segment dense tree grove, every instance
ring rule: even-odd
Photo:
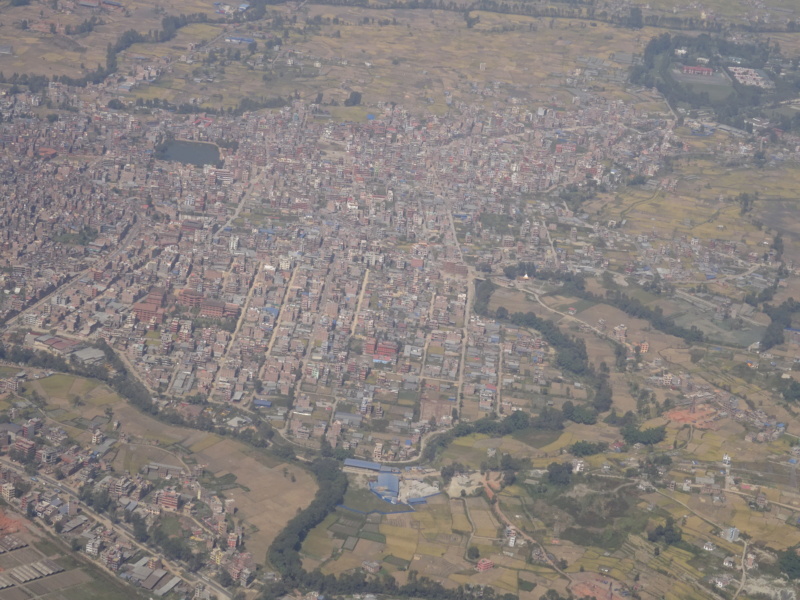
[[[477,315],[488,316],[488,309],[490,298],[497,287],[490,279],[484,279],[482,280],[475,280],[475,297],[473,307],[473,309]]]
[[[667,517],[665,525],[659,525],[653,530],[648,533],[648,540],[651,542],[663,542],[667,545],[671,545],[681,541],[682,537],[681,530],[675,526],[674,519],[671,517]]]
[[[764,311],[772,320],[762,336],[760,350],[765,351],[775,346],[785,343],[784,330],[791,327],[793,315],[800,310],[800,303],[795,301],[793,298],[789,298],[777,307],[773,307],[768,305],[764,305]]]
[[[778,553],[779,559],[778,563],[781,571],[791,580],[800,579],[800,555],[798,555],[798,547],[793,547]]]
[[[591,407],[584,405],[574,405],[572,401],[568,400],[563,403],[562,412],[564,419],[583,424],[595,424],[597,421],[597,412]]]
[[[666,430],[665,426],[649,428],[642,430],[636,427],[632,422],[621,428],[621,433],[625,442],[630,445],[638,443],[646,445],[654,445],[663,441],[666,435]]]
[[[547,482],[554,485],[565,486],[570,485],[572,478],[573,467],[571,463],[558,463],[554,462],[547,466]]]
[[[574,456],[581,457],[594,455],[602,453],[608,450],[608,444],[601,442],[596,443],[585,441],[580,441],[570,446],[569,450]]]

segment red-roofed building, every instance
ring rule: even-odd
[[[475,567],[478,572],[483,572],[492,569],[494,566],[494,562],[489,559],[485,558],[481,558],[478,562]]]
[[[683,68],[683,73],[685,74],[707,76],[712,76],[714,72],[712,68],[699,66],[686,66],[686,64]]]

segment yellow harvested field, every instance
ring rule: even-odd
[[[386,538],[386,546],[387,552],[399,558],[406,560],[412,559],[417,550],[418,534],[416,530],[403,527],[381,524],[380,531]]]
[[[193,453],[198,453],[204,451],[221,441],[222,438],[214,434],[207,434],[198,441],[193,443],[189,448]]]

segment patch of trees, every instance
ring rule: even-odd
[[[792,379],[788,385],[786,385],[782,392],[784,399],[790,402],[796,402],[800,401],[800,383]]]
[[[578,457],[590,456],[603,453],[608,450],[608,444],[601,442],[596,442],[596,443],[585,441],[578,441],[569,448],[570,453]]]
[[[554,431],[563,429],[563,423],[565,419],[563,412],[560,410],[545,406],[536,417],[532,418],[530,424],[532,428],[543,430],[552,430]]]
[[[780,570],[791,580],[800,579],[800,555],[798,555],[798,549],[796,546],[778,553],[779,558],[778,563]]]
[[[604,420],[605,423],[622,428],[630,426],[635,426],[637,421],[636,415],[632,411],[628,411],[622,416],[618,415],[615,409],[612,409],[609,415]]]
[[[519,277],[527,274],[529,277],[533,277],[536,272],[536,267],[534,263],[523,262],[519,262],[516,266],[512,265],[503,268],[503,272],[506,277],[511,280],[517,279]]]
[[[743,301],[756,308],[759,304],[771,301],[777,292],[778,282],[777,280],[771,285],[763,289],[757,293],[753,292],[749,292],[744,296]]]
[[[344,102],[344,106],[348,107],[360,105],[362,98],[362,94],[356,91],[352,91],[349,96]]]
[[[595,424],[597,421],[597,412],[592,408],[582,404],[576,406],[572,401],[568,400],[563,403],[562,409],[563,417],[567,420],[583,424]]]
[[[514,325],[533,328],[539,331],[543,337],[556,351],[556,366],[577,375],[591,376],[593,374],[589,366],[588,355],[584,340],[564,334],[553,321],[542,319],[532,312],[523,313],[519,312],[509,315],[508,320]]]
[[[201,113],[215,115],[239,116],[247,112],[251,112],[267,108],[280,108],[288,105],[288,100],[279,96],[270,98],[264,97],[252,98],[248,97],[240,100],[239,104],[236,108],[230,107],[226,109],[210,107],[203,105],[188,103],[175,104],[163,99],[155,98],[147,99],[137,98],[135,106],[139,107],[160,109],[181,114],[196,114]],[[232,146],[234,142],[226,142],[227,147]]]
[[[595,411],[599,413],[610,410],[613,402],[613,394],[611,386],[607,376],[602,374],[598,377],[599,381],[592,399],[592,405]]]
[[[488,316],[488,310],[489,302],[493,293],[497,287],[492,281],[488,279],[479,280],[475,279],[475,296],[473,308],[476,314],[483,316]]]
[[[144,544],[150,537],[145,519],[137,514],[132,514],[130,518],[130,522],[132,526],[134,536],[137,541]]]
[[[693,326],[687,329],[678,325],[670,318],[665,316],[661,307],[649,308],[636,298],[630,298],[618,290],[611,290],[607,292],[605,298],[585,290],[585,282],[583,276],[574,274],[551,271],[538,271],[534,270],[528,272],[529,276],[542,280],[561,281],[564,285],[564,292],[592,302],[606,303],[617,308],[632,317],[645,319],[655,328],[665,333],[682,338],[688,343],[703,342],[703,332]]]
[[[740,215],[743,216],[752,211],[752,209],[759,196],[758,192],[751,194],[747,192],[742,192],[737,196],[736,200],[740,207]]]
[[[454,474],[465,472],[467,469],[460,463],[456,462],[445,466],[441,469],[440,474],[445,484],[448,485],[452,479],[456,475]]]
[[[784,330],[791,327],[792,317],[796,312],[800,311],[800,303],[796,302],[793,298],[789,298],[777,307],[765,305],[764,312],[770,317],[771,321],[764,333],[761,340],[760,350],[764,351],[781,344],[785,343]]]
[[[114,505],[113,500],[106,489],[94,489],[94,487],[90,485],[84,485],[79,490],[79,496],[80,500],[98,512],[103,513],[107,511]]]
[[[33,75],[13,73],[8,79],[0,72],[0,83],[11,83],[12,87],[8,93],[20,93],[21,89],[17,86],[27,86],[31,92],[38,93],[44,90],[47,86],[49,82],[48,77],[41,75]]]
[[[659,467],[665,467],[672,464],[672,458],[665,454],[660,454],[658,455],[648,457],[644,462],[639,464],[640,468],[651,480],[655,480],[659,478]]]
[[[643,429],[638,429],[633,423],[629,423],[621,429],[621,433],[626,444],[632,445],[638,443],[645,445],[654,445],[664,440],[666,435],[666,427],[664,426]]]
[[[672,545],[681,541],[682,537],[681,530],[675,526],[674,519],[671,517],[667,517],[665,525],[659,525],[653,530],[648,533],[648,540],[654,543],[663,542],[667,545]]]
[[[580,211],[585,203],[595,198],[598,190],[594,185],[587,185],[579,186],[576,184],[569,184],[559,192],[559,199],[566,203],[569,208],[575,212]]]
[[[566,486],[570,484],[572,480],[573,467],[571,463],[566,463],[562,464],[554,462],[547,466],[547,482],[553,485]]]

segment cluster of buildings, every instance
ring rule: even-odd
[[[6,268],[0,313],[33,331],[26,344],[93,365],[103,358],[81,344],[101,338],[125,356],[151,390],[165,393],[188,418],[199,418],[203,407],[186,400],[201,397],[251,410],[262,419],[285,423],[297,440],[324,440],[372,459],[409,458],[427,428],[449,425],[455,413],[471,418],[514,411],[516,398],[558,379],[546,342],[524,330],[471,315],[468,300],[477,266],[497,270],[521,260],[545,270],[598,274],[625,255],[624,272],[643,281],[679,283],[699,276],[734,278],[748,267],[740,285],[757,291],[760,271],[767,286],[774,256],[765,248],[766,258],[741,242],[627,232],[623,223],[602,223],[558,200],[520,201],[556,186],[615,188],[625,172],[653,178],[665,157],[681,150],[666,121],[639,113],[629,104],[583,92],[573,105],[530,109],[514,99],[495,111],[454,101],[451,115],[420,117],[397,105],[379,105],[376,118],[362,123],[331,123],[301,101],[275,112],[237,117],[128,114],[105,109],[111,93],[99,85],[81,91],[55,82],[40,94],[21,94],[11,111],[52,99],[83,107],[53,123],[13,119],[0,125],[0,170],[5,169],[6,231],[23,231],[0,248]],[[223,164],[200,167],[154,159],[155,147],[171,139],[205,143],[220,141]],[[687,292],[687,301],[721,319],[739,316],[746,309]],[[657,187],[673,185],[668,179],[651,179]],[[43,176],[53,185],[36,185]]]

